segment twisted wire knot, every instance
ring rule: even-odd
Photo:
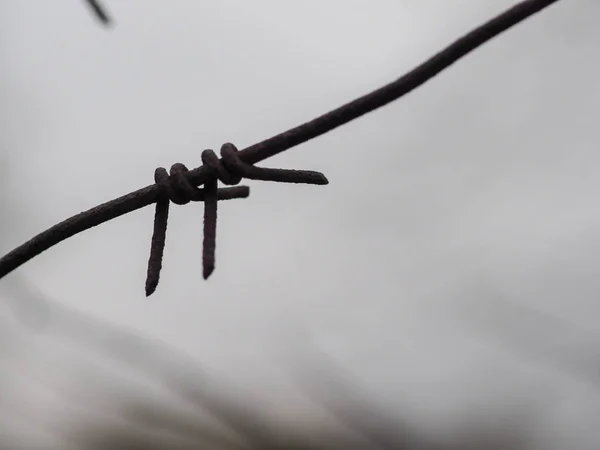
[[[201,160],[209,175],[202,188],[195,186],[188,177],[188,168],[182,163],[174,163],[168,172],[162,166],[156,169],[154,175],[155,184],[160,188],[156,205],[153,231],[146,283],[146,296],[150,295],[156,290],[159,281],[165,244],[169,207],[170,201],[181,206],[191,202],[204,202],[203,276],[206,280],[214,270],[215,261],[217,211],[217,201],[238,198],[245,198],[249,196],[249,186],[236,186],[244,178],[255,180],[320,185],[329,184],[326,178],[321,172],[272,168],[259,168],[245,162],[239,157],[238,150],[232,143],[225,143],[221,148],[221,160],[212,149],[205,149],[201,154]],[[226,185],[235,187],[218,188],[218,180]]]
[[[164,168],[160,167],[155,170],[154,178],[155,182],[160,188],[161,195],[165,196],[172,202],[178,205],[184,205],[190,202],[196,202],[205,201],[205,189],[194,186],[187,177],[188,168],[183,163],[176,163],[172,165],[169,174]],[[245,198],[249,196],[249,188],[246,186],[236,186],[238,187],[223,188],[217,189],[217,200],[227,200],[237,198]]]

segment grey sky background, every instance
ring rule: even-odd
[[[593,0],[565,0],[497,38],[405,98],[322,137],[266,161],[263,165],[323,171],[331,185],[318,187],[251,182],[251,198],[220,203],[216,271],[206,283],[201,279],[202,205],[172,206],[161,283],[155,295],[145,299],[143,290],[154,208],[137,211],[71,238],[18,269],[18,274],[51,299],[177,347],[240,386],[258,387],[288,414],[310,414],[276,402],[288,395],[284,374],[272,360],[304,335],[342,363],[379,403],[429,424],[453,423],[460,416],[500,415],[515,410],[531,412],[545,448],[598,448],[600,403],[597,387],[563,367],[536,360],[521,341],[544,342],[550,351],[594,366],[600,281],[600,213],[595,192],[600,188],[597,119],[600,106],[598,43],[600,3]],[[426,0],[212,1],[104,0],[117,27],[103,31],[81,1],[13,0],[2,4],[2,205],[1,249],[4,253],[66,217],[151,183],[155,167],[181,162],[192,168],[200,164],[200,151],[231,141],[241,148],[296,125],[393,80],[465,32],[514,3],[508,1]],[[23,330],[6,307],[7,353],[17,364],[30,364],[52,384],[74,376],[81,383],[79,359],[40,349],[56,347],[43,331]],[[491,329],[512,336],[519,311],[559,316],[569,330],[556,334],[525,324],[521,340],[508,346],[482,331]],[[16,404],[27,383],[8,370]]]

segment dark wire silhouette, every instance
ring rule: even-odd
[[[254,164],[321,135],[394,101],[420,86],[478,47],[510,28],[559,0],[524,0],[458,39],[441,51],[395,81],[312,120],[241,150],[232,152],[233,157],[219,159],[217,164],[209,164],[203,159],[204,165],[183,173],[172,170],[167,183],[162,170],[158,182],[73,216],[46,230],[10,252],[0,259],[0,279],[34,257],[69,237],[112,219],[154,203],[162,203],[156,208],[159,216],[155,221],[155,233],[148,270],[147,293],[152,293],[158,281],[162,252],[159,247],[164,246],[164,234],[166,227],[165,198],[176,198],[169,195],[167,185],[179,186],[180,193],[185,191],[182,185],[197,186],[208,183],[203,190],[204,195],[209,195],[211,203],[207,217],[209,223],[205,228],[205,242],[204,246],[205,276],[210,273],[210,255],[214,253],[214,223],[216,219],[215,195],[219,199],[219,191],[215,191],[216,179],[223,181],[231,177],[252,178]],[[316,172],[311,172],[316,184],[326,184],[325,176]],[[277,179],[271,181],[296,182],[308,182]],[[233,144],[225,144],[222,148],[231,148]]]
[[[97,19],[105,25],[110,25],[112,21],[107,14],[106,11],[100,4],[97,0],[85,0],[94,13]]]
[[[205,206],[204,213],[203,278],[207,279],[215,268],[216,229],[217,221],[217,203],[219,199],[245,198],[249,196],[249,188],[245,186],[217,189],[217,179],[227,185],[236,185],[244,178],[256,180],[321,185],[328,184],[326,177],[319,172],[255,167],[240,160],[238,156],[238,150],[232,143],[225,143],[221,149],[222,160],[221,161],[211,149],[204,150],[201,155],[202,163],[216,174],[216,178],[206,181],[203,189],[194,186],[186,177],[188,170],[184,164],[176,163],[171,167],[170,174],[162,167],[155,169],[155,181],[163,190],[163,194],[156,203],[154,225],[146,284],[146,296],[152,295],[158,285],[165,243],[169,205],[169,201],[181,205],[194,201],[203,201]]]

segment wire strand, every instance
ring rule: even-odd
[[[392,102],[419,87],[469,53],[503,32],[558,1],[559,0],[524,0],[459,38],[451,44],[395,81],[310,121],[248,147],[238,152],[238,157],[243,163],[254,164],[321,135]],[[128,213],[157,202],[162,197],[160,185],[153,184],[92,208],[69,218],[44,231],[0,258],[0,279],[31,259],[60,242],[81,232]],[[186,172],[187,179],[196,186],[214,178],[213,171],[204,165]]]

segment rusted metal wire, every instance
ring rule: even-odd
[[[162,167],[155,170],[155,182],[162,190],[162,194],[156,203],[154,226],[146,283],[146,296],[151,295],[157,287],[161,268],[166,235],[169,201],[181,205],[194,201],[204,201],[205,206],[204,213],[203,268],[203,278],[207,279],[214,270],[215,261],[217,211],[217,200],[249,197],[249,188],[245,186],[217,189],[217,179],[228,186],[240,183],[243,178],[266,181],[323,185],[328,183],[326,177],[320,172],[282,169],[260,168],[245,163],[238,158],[238,150],[232,143],[225,143],[221,149],[222,160],[210,149],[204,150],[201,155],[202,163],[214,173],[215,177],[205,182],[203,189],[194,186],[186,176],[189,171],[185,165],[177,163],[171,167],[170,174]]]
[[[175,164],[167,178],[164,169],[157,169],[155,183],[71,217],[44,231],[10,252],[0,259],[0,279],[34,257],[62,241],[85,230],[153,203],[157,203],[146,287],[147,296],[154,292],[158,283],[166,232],[169,202],[205,201],[204,248],[203,252],[204,278],[208,277],[214,268],[214,251],[215,247],[217,200],[248,197],[248,190],[216,189],[217,179],[231,186],[243,178],[292,183],[327,184],[326,178],[321,173],[278,169],[258,169],[254,164],[321,135],[394,101],[422,85],[463,57],[499,34],[558,1],[554,0],[524,0],[458,39],[441,51],[395,81],[312,120],[239,151],[231,144],[225,144],[221,150],[221,160],[209,149],[202,153],[203,165],[189,171],[182,164]],[[204,183],[204,189],[196,188]]]

